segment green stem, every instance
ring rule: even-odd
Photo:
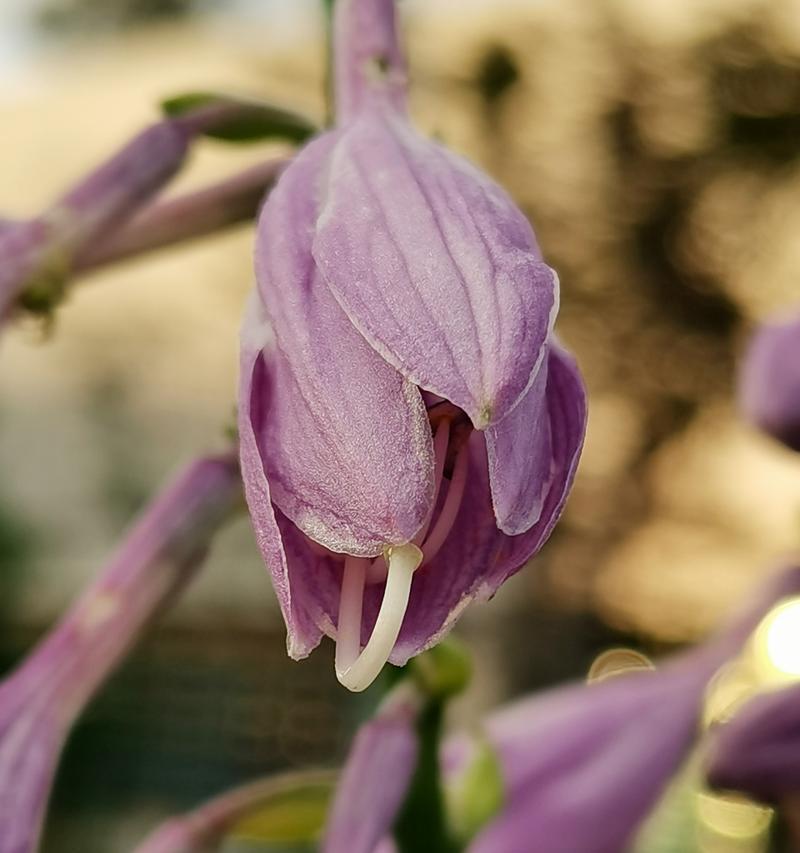
[[[394,827],[394,835],[400,853],[457,853],[458,847],[448,835],[443,792],[440,775],[439,755],[445,703],[439,699],[431,699],[420,715],[417,724],[419,743],[419,759],[407,799]]]

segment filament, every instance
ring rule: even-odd
[[[360,647],[363,598],[365,575],[369,560],[348,555],[345,560],[339,606],[336,643],[335,666],[337,672],[347,669],[358,656]]]
[[[455,462],[452,476],[444,504],[431,533],[424,542],[424,563],[430,562],[440,550],[452,528],[462,502],[467,478],[469,463],[469,450],[466,443],[459,452]]]
[[[423,554],[415,544],[409,543],[387,549],[387,579],[382,602],[372,633],[364,649],[359,652],[364,585],[368,560],[347,556],[345,563],[340,604],[335,665],[338,680],[353,692],[363,691],[374,681],[387,661],[397,639],[407,610],[413,573],[422,562]]]

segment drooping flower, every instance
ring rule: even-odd
[[[506,799],[500,812],[469,842],[468,853],[527,853],[533,849],[556,853],[620,853],[631,839],[696,740],[706,689],[716,671],[739,651],[766,612],[782,598],[800,591],[800,570],[795,568],[776,576],[729,626],[706,644],[672,659],[658,671],[626,674],[592,685],[569,686],[522,699],[490,715],[484,723],[485,737],[498,754]],[[387,778],[410,778],[416,759],[416,745],[393,751],[390,762],[382,762],[378,750],[368,762],[359,746],[381,723],[380,717],[367,723],[348,760],[330,816],[324,847],[325,853],[374,853],[377,842],[391,831],[398,813],[387,809],[382,787]],[[461,734],[447,741],[442,752],[442,770],[451,782],[468,764],[475,748],[471,738]],[[348,844],[342,830],[357,824],[360,830],[361,845]],[[409,734],[413,732],[413,718],[396,715],[391,718],[395,728],[404,723]],[[395,732],[395,744],[403,742]]]
[[[794,450],[800,451],[800,314],[765,324],[758,329],[750,344],[742,366],[739,389],[740,408],[748,421]]]
[[[239,418],[242,470],[254,528],[282,607],[291,657],[306,657],[325,633],[337,640],[337,677],[353,691],[366,688],[387,659],[398,664],[438,641],[472,598],[487,598],[548,539],[569,492],[583,440],[586,414],[584,389],[576,365],[552,334],[559,294],[556,274],[544,263],[529,223],[502,189],[464,160],[415,132],[405,115],[405,66],[397,41],[392,0],[341,0],[335,8],[337,127],[312,141],[286,170],[261,212],[256,243],[257,288],[243,324]]]
[[[12,673],[0,683],[0,853],[31,853],[36,849],[49,792],[62,746],[76,717],[135,642],[145,626],[169,604],[200,565],[214,531],[241,498],[238,467],[230,456],[201,459],[191,465],[148,507],[115,556],[65,616]]]

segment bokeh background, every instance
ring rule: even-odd
[[[580,472],[564,519],[543,553],[489,604],[470,609],[456,630],[476,656],[474,685],[454,709],[454,723],[473,723],[489,706],[532,689],[584,674],[598,651],[623,642],[656,654],[704,636],[800,538],[800,461],[739,421],[734,400],[736,363],[754,323],[797,302],[800,287],[800,4],[795,0],[402,0],[401,9],[411,61],[413,115],[423,129],[474,160],[506,186],[533,221],[546,258],[560,273],[563,300],[558,332],[580,359],[590,392],[589,434]],[[222,443],[234,409],[238,320],[253,277],[249,226],[210,239],[115,267],[81,280],[50,330],[31,320],[16,325],[0,344],[0,660],[11,666],[102,563],[139,507],[179,463]],[[208,565],[188,593],[95,701],[71,741],[57,786],[45,841],[45,853],[125,850],[160,818],[240,781],[281,768],[333,765],[372,700],[346,695],[335,683],[327,646],[300,665],[285,660],[283,626],[246,519],[242,517],[220,536]],[[160,98],[208,87],[262,95],[324,117],[325,29],[319,0],[0,0],[0,216],[29,215],[156,115]],[[199,144],[176,189],[200,184],[287,149],[272,145],[233,147],[209,141]]]

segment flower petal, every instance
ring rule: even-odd
[[[507,538],[503,559],[498,565],[503,581],[541,548],[548,538],[560,517],[572,486],[583,446],[587,415],[586,393],[579,370],[573,358],[553,340],[548,354],[546,402],[549,417],[552,473],[546,497],[541,501],[535,480],[538,473],[535,451],[535,436],[525,436],[525,429],[532,431],[531,422],[524,419],[525,410],[533,401],[526,399],[521,403],[519,417],[513,412],[507,429],[516,431],[514,435],[504,434],[505,429],[501,423],[499,431],[487,431],[487,454],[503,472],[505,492],[501,488],[497,473],[492,485],[498,524],[510,532],[525,525],[511,524],[511,520],[527,522],[524,512],[526,496],[530,491],[534,506],[541,506],[535,522],[525,531]],[[512,445],[517,442],[524,447],[526,440],[533,446],[527,459]],[[520,515],[504,516],[498,510],[498,505],[521,509]],[[527,467],[525,471],[513,471],[516,465]],[[494,449],[488,450],[491,441]]]
[[[262,370],[262,350],[270,345],[270,334],[257,294],[253,293],[247,308],[242,328],[238,420],[240,464],[246,498],[258,546],[268,569],[287,629],[287,647],[289,655],[295,659],[305,658],[318,644],[322,635],[316,620],[309,616],[304,597],[295,595],[290,581],[289,566],[276,519],[262,457],[253,427],[253,412],[262,411],[264,390],[260,382],[254,380]]]
[[[530,225],[501,188],[467,162],[420,136],[400,118],[370,109],[348,127],[332,154],[327,193],[313,246],[315,258],[335,296],[354,323],[385,358],[413,382],[463,408],[478,429],[499,421],[511,410],[528,387],[540,363],[557,308],[558,283],[554,272],[543,263]]]
[[[540,517],[553,477],[552,437],[547,401],[548,365],[546,361],[538,372],[536,378],[518,405],[499,423],[486,429],[486,442],[490,480],[495,517],[501,530],[510,535],[516,535],[529,529]]]
[[[307,535],[333,550],[361,556],[378,555],[386,545],[408,543],[430,514],[434,491],[432,437],[421,393],[378,355],[356,331],[323,282],[310,254],[320,179],[336,136],[329,134],[310,144],[286,170],[264,206],[259,222],[256,249],[256,270],[259,293],[276,338],[275,352],[255,366],[264,395],[264,410],[254,414],[254,427],[275,504]]]
[[[373,718],[361,726],[351,747],[330,813],[322,847],[323,853],[374,853],[395,821],[405,798],[417,763],[417,738],[415,725],[420,703],[418,697],[404,684],[389,695]]]
[[[552,440],[552,474],[539,518],[526,533],[510,537],[497,529],[490,493],[486,445],[490,433],[474,433],[470,441],[470,471],[463,500],[455,524],[441,550],[434,559],[415,572],[407,614],[390,661],[398,665],[434,644],[449,631],[470,601],[489,599],[503,582],[522,567],[545,543],[560,516],[573,480],[582,445],[586,418],[586,404],[583,386],[572,358],[554,343],[548,356],[546,401]],[[365,620],[373,620],[381,599],[375,588],[368,588],[364,606]]]
[[[778,802],[786,796],[800,792],[800,685],[794,685],[758,696],[746,704],[731,720],[714,731],[707,760],[709,782],[716,787],[743,792],[765,802]]]
[[[800,312],[763,325],[759,328],[751,341],[741,369],[739,387],[739,407],[747,420],[795,451],[800,451]]]
[[[711,641],[670,661],[662,670],[624,675],[592,686],[574,685],[522,700],[492,715],[486,722],[486,736],[497,751],[503,770],[509,806],[473,841],[469,853],[522,853],[541,849],[553,853],[617,853],[622,850],[684,758],[696,737],[698,718],[708,683],[722,664],[734,657],[771,606],[800,583],[800,573],[795,570],[778,575]],[[449,741],[442,756],[448,772],[458,772],[470,755],[463,737]]]

